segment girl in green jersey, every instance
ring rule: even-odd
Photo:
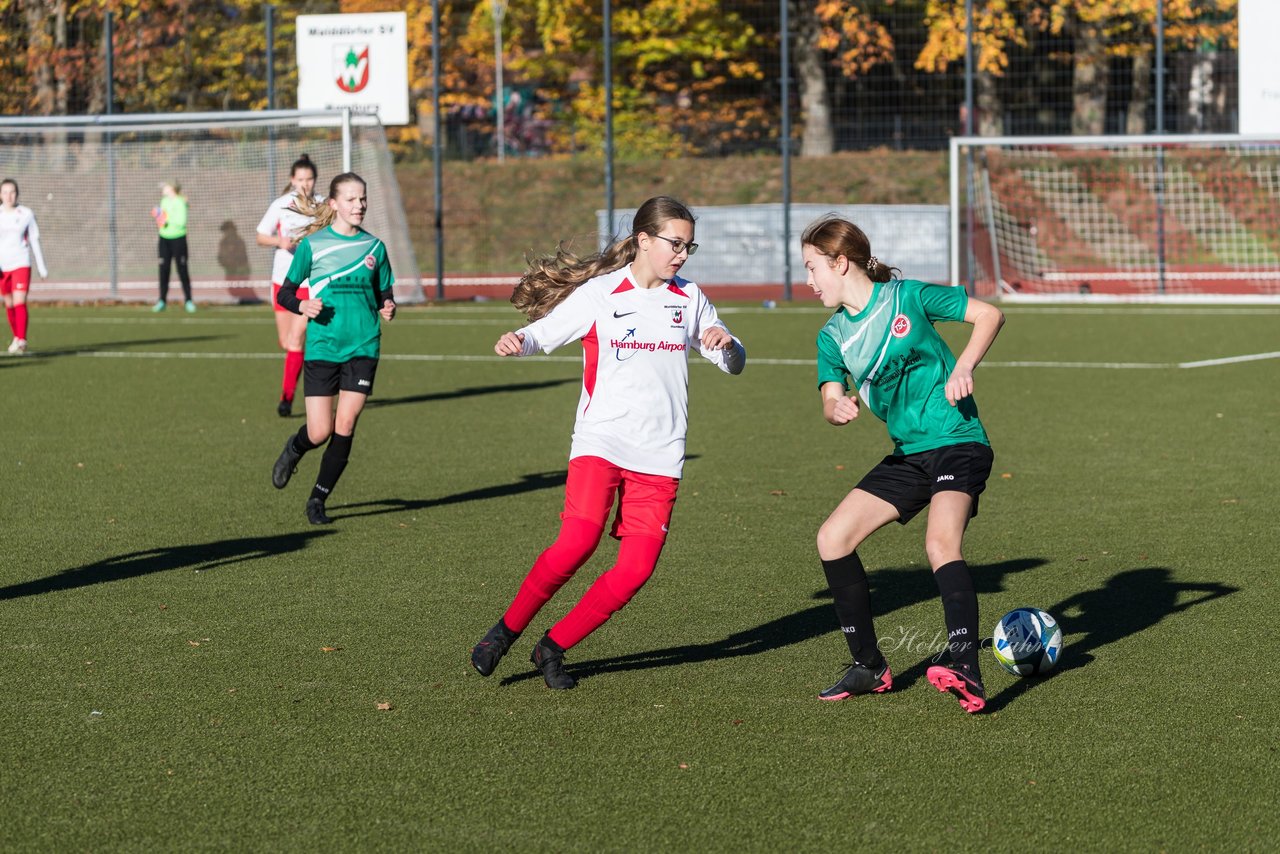
[[[930,666],[925,675],[938,690],[956,695],[966,713],[979,712],[986,704],[978,662],[978,607],[970,573],[961,551],[964,533],[990,472],[993,456],[972,396],[973,373],[1003,325],[1003,314],[994,306],[969,298],[963,289],[903,279],[871,253],[869,239],[856,225],[834,216],[811,223],[802,236],[802,253],[809,284],[825,306],[836,311],[818,334],[818,381],[825,420],[838,427],[857,419],[863,406],[886,423],[895,451],[870,471],[832,512],[818,531],[817,546],[853,661],[841,680],[818,695],[825,700],[842,700],[855,695],[888,691],[892,686],[892,674],[878,646],[871,613],[867,577],[856,550],[869,535],[891,522],[906,523],[925,507],[929,510],[924,547],[942,598],[951,663]],[[967,344],[956,358],[932,325],[937,321],[963,321],[974,326]]]
[[[279,305],[308,319],[305,344],[304,381],[306,424],[288,439],[272,470],[273,486],[284,489],[303,454],[327,443],[317,479],[306,505],[306,516],[312,524],[330,524],[325,504],[347,464],[356,423],[372,390],[380,355],[380,320],[391,321],[397,312],[392,289],[394,281],[384,243],[361,228],[367,207],[366,184],[357,174],[344,172],[331,180],[328,198],[319,204],[300,196],[297,201],[299,213],[315,218],[294,250],[294,258],[276,297]],[[298,298],[298,285],[309,280],[308,298]]]

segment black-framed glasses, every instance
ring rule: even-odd
[[[698,248],[699,244],[695,242],[687,242],[681,239],[676,239],[670,238],[660,235],[652,235],[652,236],[665,241],[671,245],[674,252],[677,255],[686,250],[689,256],[694,255]]]

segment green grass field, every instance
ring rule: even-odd
[[[497,360],[490,345],[519,319],[505,305],[406,308],[387,329],[376,393],[359,426],[351,464],[329,504],[335,526],[308,526],[302,508],[320,455],[309,456],[287,491],[273,490],[268,474],[285,436],[303,422],[274,414],[280,364],[270,312],[260,306],[154,316],[139,308],[33,308],[30,356],[1,359],[0,694],[4,850],[821,850],[1266,850],[1276,845],[1278,772],[1276,590],[1280,308],[1008,306],[1008,324],[977,377],[977,398],[996,450],[996,468],[966,542],[987,630],[1005,610],[1028,603],[1056,612],[1067,633],[1062,666],[1050,678],[1017,680],[982,653],[991,713],[970,718],[922,677],[939,641],[943,613],[923,555],[924,520],[882,531],[864,547],[880,635],[896,676],[892,694],[825,705],[815,699],[846,662],[813,541],[821,519],[890,446],[882,425],[868,416],[841,430],[822,421],[811,361],[820,308],[721,306],[751,357],[742,377],[694,365],[689,456],[670,540],[653,580],[622,613],[569,654],[578,690],[550,693],[526,662],[532,643],[612,561],[611,542],[551,603],[488,681],[470,670],[467,650],[504,610],[529,564],[555,534],[579,378],[576,345],[547,358]]]

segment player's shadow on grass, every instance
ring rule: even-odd
[[[468,387],[447,391],[393,398],[372,397],[368,401],[365,408],[370,408],[438,401],[505,393],[543,390],[571,383],[581,383],[581,377],[573,377],[545,381]]]
[[[15,366],[21,364],[38,364],[41,360],[62,357],[125,349],[141,346],[165,345],[215,341],[229,337],[224,335],[193,335],[123,341],[118,340],[98,343],[80,344],[57,348],[42,348],[29,351],[20,358],[5,360],[6,366]]]
[[[1143,632],[1166,618],[1215,599],[1238,592],[1239,588],[1215,582],[1178,582],[1171,569],[1164,567],[1149,567],[1123,571],[1113,576],[1102,586],[1075,594],[1045,609],[1059,620],[1064,632],[1064,646],[1057,666],[1048,676],[1020,678],[1008,688],[989,698],[986,709],[987,713],[999,711],[1046,679],[1060,678],[1072,670],[1084,667],[1095,661],[1094,653],[1109,644]],[[1185,594],[1200,594],[1180,602]]]
[[[605,673],[666,667],[760,654],[829,634],[837,633],[837,622],[832,606],[825,603],[789,614],[709,643],[681,645],[608,658],[569,663],[569,669],[575,677],[586,678]],[[868,574],[873,605],[878,615],[888,615],[900,609],[937,597],[937,589],[928,568],[874,570]],[[999,591],[1006,576],[1043,565],[1046,561],[1039,558],[1027,558],[973,566],[974,585],[981,591]],[[530,671],[504,678],[501,684],[505,685],[539,677],[538,672]],[[814,599],[830,599],[826,589],[813,593]],[[842,655],[843,640],[837,640],[839,647],[833,647],[833,655]]]
[[[420,499],[404,499],[394,498],[340,505],[337,513],[331,508],[328,513],[335,519],[342,519],[418,510],[447,505],[516,495],[539,490],[563,486],[567,478],[567,469],[558,471],[523,474],[518,482],[488,486],[436,498]],[[347,512],[355,508],[359,512]]]
[[[149,549],[110,557],[82,566],[69,569],[47,577],[0,587],[0,601],[73,589],[178,569],[206,571],[247,561],[271,557],[303,549],[315,538],[336,533],[330,530],[318,530],[259,537],[251,537],[223,540],[207,543]]]

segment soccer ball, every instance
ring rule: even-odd
[[[1062,631],[1055,618],[1047,612],[1036,608],[1027,607],[1012,610],[1001,618],[993,633],[992,651],[1000,666],[1010,673],[1021,676],[1042,675],[1053,669],[1058,661],[1062,645]]]

